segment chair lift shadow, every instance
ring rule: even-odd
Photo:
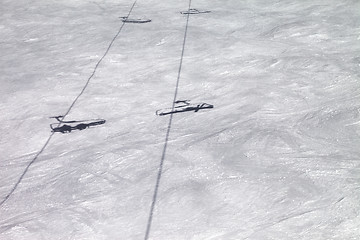
[[[52,117],[50,118],[54,118],[59,122],[50,124],[50,128],[52,129],[52,133],[53,132],[70,133],[71,131],[76,130],[83,130],[87,128],[95,126],[104,124],[107,120],[101,119],[84,120],[78,121],[64,121],[62,120],[63,116],[55,116],[57,117]]]
[[[193,8],[191,9],[190,9],[186,11],[181,11],[180,13],[185,15],[192,14],[198,14],[209,13],[212,11],[201,11],[197,9]]]
[[[174,108],[170,108],[160,109],[156,111],[156,115],[161,116],[178,113],[193,111],[193,112],[197,112],[204,109],[209,109],[214,108],[214,106],[210,104],[204,103],[200,103],[192,104],[191,105],[190,100],[179,100],[174,102],[175,104]]]
[[[120,17],[121,20],[122,18],[122,22],[127,23],[147,23],[153,21],[150,19],[133,19],[126,17]]]

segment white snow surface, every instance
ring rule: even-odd
[[[158,240],[288,240],[356,240],[360,238],[360,0],[309,0],[193,0],[191,7],[212,12],[190,16],[178,94],[178,98],[213,104],[215,109],[174,114],[149,237]],[[107,120],[106,124],[67,134],[55,133],[44,150],[30,167],[15,190],[0,207],[0,240],[79,239],[83,240],[144,239],[170,116],[155,116],[156,109],[171,107],[178,71],[187,16],[179,13],[188,9],[188,1],[138,0],[130,16],[134,18],[150,18],[152,22],[144,24],[126,24],[84,92],[66,118],[70,120],[102,118]],[[1,0],[0,15],[0,202],[10,193],[23,173],[51,135],[49,124],[55,121],[50,116],[64,114],[79,93],[122,24],[120,17],[127,15],[134,1],[125,0]]]

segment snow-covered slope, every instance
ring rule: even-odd
[[[193,0],[191,7],[212,12],[190,16],[177,98],[213,104],[216,108],[192,113],[174,114],[149,236],[149,239],[202,239],[241,240],[289,239],[352,240],[359,239],[360,217],[360,74],[360,2],[356,0],[337,1],[313,0],[296,1],[282,0]],[[56,133],[51,137],[49,116],[64,114],[79,93],[122,24],[120,17],[126,16],[134,1],[67,0],[3,0],[0,9],[0,122],[0,202],[17,186],[0,208],[0,240],[43,239],[144,239],[170,116],[155,116],[156,109],[171,107],[179,66],[187,16],[178,13],[188,9],[188,1],[138,0],[130,16],[134,18],[151,18],[151,23],[125,25],[87,87],[66,118],[70,120],[102,118],[107,120],[105,125],[66,134]],[[51,141],[26,171],[49,137]],[[21,183],[16,185],[25,170]]]

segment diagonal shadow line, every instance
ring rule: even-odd
[[[107,55],[113,45],[115,41],[118,37],[122,30],[125,25],[125,22],[123,22],[115,36],[113,38],[108,47],[103,55],[99,60],[95,66],[95,67],[92,73],[85,84],[83,88],[76,98],[74,100],[70,106],[67,111],[63,116],[61,120],[64,120],[65,118],[70,112],[73,107],[80,97],[85,91],[89,84],[91,79],[92,79],[96,72],[100,64]],[[127,15],[127,19],[129,17],[137,1],[138,0],[135,0],[130,9]]]
[[[11,190],[4,199],[0,202],[0,206],[2,206],[10,197],[17,188],[20,183],[25,175],[28,171],[30,167],[37,159],[40,155],[45,149],[49,143],[54,134],[54,132],[53,131],[42,148],[29,163],[25,169],[16,183]]]
[[[62,117],[61,120],[64,120],[65,118],[70,112],[82,94],[84,93],[90,82],[90,81],[96,73],[97,69],[102,61],[106,56],[108,53],[121,32],[125,24],[125,22],[123,22],[118,31],[110,43],[108,47],[103,55],[99,60],[95,66],[93,71],[89,78],[87,80],[84,86],[80,92],[74,100],[66,112]],[[41,149],[35,156],[28,164],[18,180],[14,186],[11,190],[0,203],[0,207],[8,200],[15,191],[20,183],[21,182],[28,171],[30,167],[38,158],[44,151],[50,142],[55,132],[52,132]],[[135,0],[130,9],[127,15],[127,17],[129,17],[137,1],[138,0]],[[59,123],[58,127],[61,124]]]
[[[165,160],[167,147],[171,129],[173,118],[173,114],[170,114],[165,140],[165,141],[162,153],[159,167],[157,177],[154,191],[148,219],[146,231],[144,240],[148,240],[149,239],[151,228],[154,213],[156,202],[157,202],[158,192],[162,175],[164,162]],[[183,40],[182,49],[179,66],[177,78],[174,95],[172,106],[172,111],[174,111],[176,99],[177,99],[178,92],[181,73],[184,54],[188,28],[189,22],[189,18],[190,14],[188,14],[187,17],[184,36]],[[190,11],[191,7],[191,0],[189,0],[188,11]]]

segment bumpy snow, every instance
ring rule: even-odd
[[[215,109],[175,114],[172,122],[149,238],[159,240],[291,240],[360,240],[360,2],[356,0],[333,1],[329,0],[193,0],[190,7],[212,12],[190,16],[178,94],[178,98],[213,104]],[[188,9],[188,1],[138,0],[130,16],[135,19],[151,19],[151,23],[137,24],[126,23],[110,50],[99,66],[89,85],[66,118],[72,120],[103,118],[107,124],[68,134],[56,133],[35,161],[26,169],[52,134],[48,125],[55,120],[48,117],[64,114],[79,93],[122,24],[121,17],[126,16],[134,2],[122,0],[32,0],[2,0],[0,11],[0,202],[0,240],[71,240],[144,239],[170,116],[155,116],[155,110],[172,106],[187,16],[179,13]]]

